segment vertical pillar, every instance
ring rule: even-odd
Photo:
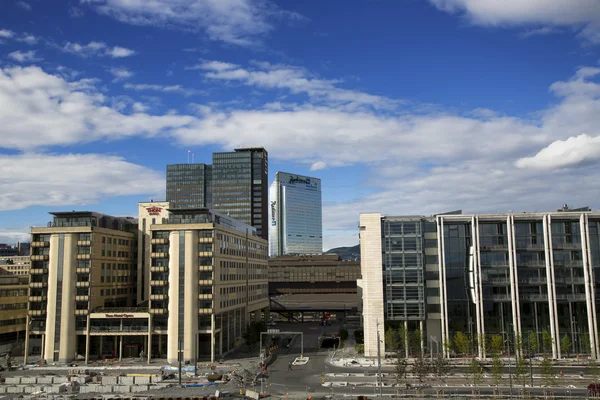
[[[184,308],[183,319],[183,361],[194,361],[197,355],[198,333],[198,307],[199,297],[198,288],[199,284],[198,261],[199,254],[198,249],[199,243],[198,230],[185,231],[184,237],[185,243],[184,263],[185,277],[179,277],[184,280],[184,293],[179,294],[184,296],[183,303]]]
[[[24,352],[24,357],[23,362],[25,366],[27,364],[29,349],[29,331],[30,319],[29,315],[26,315],[25,335]]]
[[[409,344],[410,344],[408,328],[408,322],[406,319],[404,322],[404,327],[405,337],[403,338],[405,342],[404,344],[405,350],[405,358],[409,359]]]
[[[508,250],[509,270],[510,290],[512,313],[512,317],[514,333],[515,355],[520,358],[522,356],[521,349],[517,347],[517,337],[522,342],[521,326],[520,319],[519,289],[518,286],[518,275],[516,253],[516,246],[514,224],[514,217],[511,215],[507,217],[507,228]]]
[[[594,359],[598,359],[600,355],[598,345],[598,335],[597,318],[595,304],[595,290],[593,280],[594,275],[592,262],[589,231],[589,220],[587,214],[582,214],[580,218],[580,228],[582,240],[583,267],[584,271],[585,288],[589,338],[590,342],[590,356]]]
[[[479,237],[478,217],[472,217],[471,221],[472,225],[473,251],[473,267],[475,299],[475,315],[477,331],[478,357],[481,358],[485,358],[485,347],[480,339],[485,336],[484,324],[483,306],[481,282],[480,254]]]
[[[62,297],[60,323],[59,356],[59,362],[64,363],[72,361],[76,350],[76,345],[77,341],[76,336],[75,317],[74,313],[76,288],[77,247],[78,235],[77,233],[64,234],[63,270],[62,285]]]
[[[179,260],[180,256],[179,251],[179,231],[171,231],[169,235],[169,289],[168,293],[169,309],[167,327],[168,325],[167,348],[167,363],[177,363],[179,359],[178,357],[179,341],[179,278]]]
[[[45,332],[44,336],[47,342],[43,347],[42,358],[48,362],[54,361],[55,339],[57,326],[56,325],[57,302],[58,292],[58,281],[59,241],[60,237],[59,234],[52,234],[50,238],[48,277],[47,303],[46,318]]]
[[[158,357],[162,357],[162,334],[159,334],[158,337]]]
[[[214,313],[212,314],[211,315],[211,334],[210,332],[211,337],[210,341],[211,345],[211,362],[214,362],[215,360],[215,317]]]
[[[87,317],[86,330],[86,337],[85,356],[85,364],[88,364],[89,362],[90,341],[90,327],[91,319],[90,321],[90,316],[88,313]]]
[[[419,320],[420,328],[420,340],[421,352],[421,356],[423,356],[425,350],[424,335],[424,324],[422,320],[420,322]]]
[[[557,323],[555,289],[554,269],[552,245],[551,222],[551,218],[549,215],[545,215],[543,219],[545,254],[547,282],[550,325],[550,334],[552,337],[552,354],[554,359],[560,359],[560,352],[556,345],[558,334]]]
[[[122,360],[123,341],[123,336],[121,335],[119,335],[119,362],[123,361]]]
[[[148,349],[147,354],[147,362],[149,365],[151,360],[152,354],[152,314],[149,315],[148,324],[148,332],[147,345]]]
[[[440,296],[441,307],[441,336],[442,356],[449,358],[450,354],[445,344],[450,341],[448,328],[446,287],[445,270],[444,226],[444,217],[437,217],[438,256]]]

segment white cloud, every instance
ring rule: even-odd
[[[9,39],[13,37],[14,37],[14,32],[6,29],[0,29],[0,38]]]
[[[179,85],[169,85],[147,84],[135,84],[127,83],[123,85],[124,88],[137,91],[157,91],[167,93],[179,93],[188,96],[199,94],[204,94],[204,92],[200,90],[192,89],[185,88]]]
[[[93,41],[83,45],[81,44],[68,42],[63,46],[62,50],[66,52],[78,55],[83,57],[94,56],[106,56],[114,58],[121,58],[134,55],[136,52],[132,50],[118,46],[113,47],[107,46],[107,43]]]
[[[132,195],[152,194],[164,189],[164,179],[162,173],[126,161],[120,157],[95,154],[46,154],[27,153],[16,155],[0,155],[0,173],[3,177],[3,189],[0,193],[0,210],[15,210],[37,205],[52,206],[76,206],[96,203],[108,197]]]
[[[110,68],[109,72],[114,76],[114,82],[128,79],[134,75],[134,73],[125,68]]]
[[[78,18],[83,16],[84,14],[83,10],[81,8],[77,7],[69,7],[69,15],[74,18]]]
[[[16,4],[25,10],[30,11],[31,11],[32,8],[30,4],[24,1],[17,1],[17,3]]]
[[[527,38],[535,36],[544,36],[557,33],[561,31],[560,30],[550,27],[541,27],[543,28],[530,29],[523,32],[519,35],[523,38]]]
[[[208,35],[209,39],[242,46],[250,46],[258,44],[261,37],[274,29],[272,22],[277,19],[298,19],[302,17],[295,13],[280,10],[276,5],[266,0],[150,0],[142,2],[138,1],[110,0],[81,0],[81,3],[86,3],[102,14],[108,15],[126,23],[137,25],[147,25],[169,27],[175,27],[187,30],[203,30]]]
[[[16,244],[18,242],[30,242],[29,227],[22,227],[20,228],[0,228],[0,243],[4,243],[12,245]]]
[[[33,62],[41,60],[41,58],[36,58],[35,53],[37,52],[33,51],[22,52],[20,51],[14,51],[9,54],[8,57],[20,63]]]
[[[525,26],[532,25],[537,26],[544,25],[550,27],[572,27],[579,29],[581,37],[594,43],[600,43],[600,8],[597,0],[505,0],[501,1],[493,0],[428,0],[440,10],[451,13],[461,13],[473,23],[486,26]]]
[[[236,81],[249,86],[271,89],[284,89],[296,94],[306,94],[314,100],[320,100],[326,103],[349,108],[367,106],[378,108],[393,108],[400,102],[382,96],[378,96],[359,91],[344,89],[337,87],[340,82],[336,80],[329,80],[319,79],[310,75],[307,71],[301,68],[285,65],[275,65],[264,62],[253,62],[256,68],[250,69],[243,68],[234,64],[218,61],[207,61],[190,68],[204,70],[204,77],[213,80]]]
[[[23,33],[21,37],[17,38],[17,41],[27,43],[25,44],[33,45],[37,44],[39,40],[36,36],[32,35],[33,34]]]
[[[116,139],[134,136],[143,136],[150,137],[160,134],[167,134],[170,130],[191,124],[197,119],[189,116],[171,115],[156,116],[145,114],[126,115],[108,106],[105,97],[93,89],[93,81],[85,80],[71,82],[60,76],[50,75],[38,67],[13,67],[0,69],[0,136],[2,140],[0,147],[23,150],[88,142],[103,139]]]
[[[600,161],[600,136],[593,137],[583,134],[575,137],[571,137],[566,140],[557,140],[541,150],[534,157],[527,157],[517,160],[516,165],[519,168],[554,169],[576,166],[587,163]]]
[[[132,106],[133,111],[137,113],[142,113],[146,112],[149,108],[149,107],[139,102],[135,102]]]
[[[324,169],[328,166],[327,165],[324,161],[317,161],[312,164],[310,168],[311,171],[315,171],[319,170]]]

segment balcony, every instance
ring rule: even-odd
[[[31,261],[48,261],[49,259],[49,255],[31,255]]]
[[[167,309],[163,308],[160,308],[156,309],[150,309],[150,314],[156,315],[157,314],[167,314]]]
[[[566,261],[556,260],[554,262],[555,267],[573,267],[580,268],[584,265],[582,260],[570,260]]]
[[[78,241],[77,242],[77,246],[83,246],[87,247],[91,246],[91,240],[80,240]]]
[[[169,241],[169,239],[165,238],[154,238],[152,239],[151,240],[151,244],[167,244]]]
[[[150,282],[150,286],[166,286],[168,283],[168,281],[164,280],[151,280]]]
[[[44,316],[46,314],[46,310],[28,310],[28,315],[31,316]]]
[[[198,310],[198,314],[212,314],[213,310],[212,308],[201,308]]]
[[[89,287],[90,285],[89,281],[80,281],[76,282],[76,287]]]
[[[91,254],[77,254],[77,260],[90,260],[91,258]]]
[[[547,302],[548,298],[547,294],[524,294],[519,296],[520,300],[525,300],[533,302]]]
[[[213,251],[202,251],[198,253],[199,257],[213,257]]]
[[[205,238],[199,238],[199,243],[213,243],[213,239],[212,237],[209,237]]]
[[[167,266],[151,266],[151,272],[165,272],[169,269],[168,268]]]
[[[31,242],[30,247],[49,247],[50,243],[47,241],[33,241],[35,242]]]
[[[508,245],[506,244],[497,244],[493,245],[481,245],[480,247],[480,251],[507,251],[508,247]]]
[[[41,295],[43,296],[29,296],[29,302],[42,302],[47,300],[47,296],[45,295]]]
[[[544,284],[548,283],[546,277],[532,277],[530,278],[523,278],[519,279],[519,283],[522,284],[527,284],[538,285]]]
[[[48,283],[46,282],[30,282],[29,287],[32,288],[44,288],[48,286]]]
[[[79,273],[84,273],[89,274],[90,272],[90,268],[88,267],[78,267],[77,269],[76,267],[76,272]]]
[[[151,294],[150,296],[150,300],[163,300],[167,299],[168,295],[166,294]]]
[[[506,301],[510,301],[511,299],[509,294],[493,294],[489,297],[494,301],[502,301],[502,302]]]
[[[557,242],[559,243],[553,242],[553,249],[581,249],[581,243],[573,243]]]
[[[46,268],[33,268],[35,269],[30,269],[29,272],[32,275],[44,274],[48,274],[48,269]]]
[[[585,278],[581,277],[568,277],[564,278],[555,278],[555,282],[557,283],[572,284],[585,284]]]
[[[203,265],[199,266],[199,271],[213,271],[213,266],[211,265]]]
[[[89,301],[89,296],[87,295],[76,295],[75,297],[75,301]]]
[[[575,294],[570,294],[566,295],[566,300],[572,302],[585,302],[586,300],[586,295],[583,293],[577,293]]]
[[[199,294],[198,297],[199,300],[212,300],[213,298],[213,294]]]
[[[83,316],[88,315],[89,311],[90,310],[84,309],[77,309],[74,311],[74,315],[76,315]]]
[[[151,258],[166,258],[168,257],[168,253],[166,252],[152,252],[151,254]]]
[[[525,262],[521,262],[517,263],[517,267],[521,267],[538,268],[544,268],[546,267],[545,262],[541,261],[529,261]]]
[[[488,283],[486,284],[505,285],[510,285],[510,282],[508,278],[491,278],[487,280],[488,281],[484,280],[481,282],[484,284]]]
[[[213,280],[212,279],[209,279],[205,280],[199,280],[198,283],[201,286],[211,286],[213,284]]]

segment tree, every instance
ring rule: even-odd
[[[407,378],[408,366],[407,360],[403,357],[400,351],[398,351],[397,361],[395,366],[396,378],[398,384],[405,383],[407,382]]]
[[[470,342],[468,336],[463,333],[459,331],[455,333],[454,340],[454,345],[457,352],[457,353],[461,354],[466,355],[469,349],[469,344]]]
[[[433,368],[433,372],[435,373],[437,377],[444,381],[448,374],[450,370],[450,364],[448,360],[439,355],[432,364]]]
[[[442,344],[443,347],[446,351],[449,356],[452,352],[452,342],[449,338],[445,338]]]
[[[481,345],[483,352],[487,352],[489,349],[489,347],[487,339],[485,335],[486,334],[480,334],[475,337],[475,346],[477,349],[479,345]]]
[[[360,329],[354,331],[355,343],[358,344],[364,344],[364,330]]]
[[[552,360],[546,357],[545,357],[540,366],[542,378],[545,385],[546,386],[553,386],[555,383],[555,379],[553,371],[553,364]]]
[[[498,356],[502,353],[504,345],[503,339],[501,335],[493,335],[491,339],[490,349],[492,356]]]
[[[553,339],[551,335],[549,334],[547,330],[543,330],[542,335],[543,351],[545,355],[549,350],[551,353],[552,349]]]
[[[591,352],[591,348],[589,336],[588,334],[584,334],[582,338],[581,345],[581,352],[585,354],[590,354]]]
[[[475,385],[477,385],[481,382],[483,373],[483,370],[480,364],[476,358],[472,358],[471,362],[468,369],[468,373],[472,376],[472,379]]]
[[[413,372],[417,377],[419,381],[419,382],[423,382],[423,380],[426,376],[429,371],[429,367],[425,361],[421,353],[419,353],[419,354],[416,358],[413,367]]]
[[[524,387],[526,387],[525,386],[527,382],[528,368],[528,363],[526,358],[520,357],[517,362],[515,370],[514,377],[516,382]]]
[[[536,333],[530,330],[528,339],[529,343],[529,347],[530,349],[533,353],[534,354],[539,351],[539,344]]]
[[[415,351],[415,349],[422,358],[422,349],[421,347],[422,333],[420,329],[416,329],[410,334],[409,339],[409,353],[411,349],[413,351]]]
[[[568,358],[572,344],[571,340],[567,334],[564,334],[560,342],[560,346],[561,350],[562,353],[566,353]]]
[[[407,351],[409,343],[408,344],[409,339],[408,332],[405,328],[404,325],[400,325],[398,329],[399,349],[403,354],[407,354]]]
[[[355,351],[356,349],[357,353],[362,354],[364,353],[364,344],[356,344],[355,347]]]
[[[515,351],[519,357],[520,358],[524,357],[523,356],[523,339],[521,335],[522,334],[516,334],[515,339]]]
[[[342,328],[342,329],[339,330],[339,336],[341,341],[344,341],[348,339],[348,332],[347,330]],[[387,340],[386,341],[387,343]]]
[[[502,373],[503,363],[500,359],[499,355],[494,355],[493,359],[492,360],[492,375],[494,383],[497,387],[499,385],[502,379]]]
[[[385,343],[386,351],[388,351],[397,352],[400,348],[400,339],[398,333],[399,332],[391,327],[388,327],[388,328],[385,333]]]

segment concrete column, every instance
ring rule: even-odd
[[[550,320],[550,334],[552,337],[552,355],[554,359],[560,359],[560,350],[556,344],[559,333],[557,327],[556,299],[553,256],[552,245],[551,222],[551,217],[547,214],[543,220],[545,253],[547,281],[548,297]]]
[[[30,319],[29,315],[26,315],[25,336],[25,342],[24,347],[25,345],[24,352],[24,357],[23,364],[25,365],[27,364],[29,348],[29,329]]]
[[[147,363],[150,364],[150,361],[152,356],[151,351],[152,353],[152,314],[150,314],[148,321],[148,333],[147,344],[148,348],[147,355]]]
[[[74,313],[75,307],[76,282],[77,250],[78,233],[72,233],[64,235],[63,274],[61,315],[60,322],[61,324],[60,329],[59,362],[63,363],[67,363],[73,360],[76,349],[76,340],[75,317]]]
[[[520,349],[517,348],[516,343],[516,338],[521,336],[520,312],[519,297],[517,264],[516,257],[516,252],[514,224],[514,218],[512,215],[507,217],[507,229],[508,249],[509,271],[509,276],[511,292],[512,319],[513,323],[515,349],[518,357],[521,357]]]
[[[123,361],[122,360],[123,341],[123,336],[121,335],[119,335],[119,362]]]
[[[46,335],[44,334],[42,334],[41,347],[41,353],[42,359],[45,353],[45,349]]]
[[[421,333],[420,337],[421,355],[423,356],[425,349],[424,334],[425,336],[424,329],[424,325],[423,321],[420,321],[419,324],[420,324],[420,328],[419,328]]]
[[[479,236],[478,217],[472,217],[471,221],[472,225],[473,251],[473,264],[475,303],[475,317],[478,348],[478,358],[485,358],[485,347],[480,339],[485,333],[484,324],[483,305],[481,281],[481,270],[480,249]]]
[[[215,323],[215,317],[214,313],[211,316],[211,362],[214,362],[215,358],[215,350],[214,352],[215,344],[215,328],[216,330]]]
[[[364,355],[367,357],[377,357],[378,349],[377,335],[378,331],[382,342],[381,345],[385,349],[384,312],[382,258],[381,227],[381,214],[377,213],[364,213],[360,215],[360,238],[361,260],[361,270],[363,285],[363,307],[364,329]]]
[[[48,277],[47,303],[46,318],[46,326],[45,335],[47,342],[44,347],[44,351],[42,357],[49,363],[54,361],[54,356],[55,344],[54,342],[56,330],[56,326],[55,322],[57,309],[56,307],[58,284],[58,266],[59,244],[59,234],[52,234],[50,238]]]
[[[178,363],[179,331],[179,278],[179,231],[172,231],[169,235],[169,288],[168,295],[169,305],[168,324],[167,363]]]
[[[450,354],[446,348],[445,344],[450,341],[448,326],[448,318],[446,289],[445,268],[444,234],[444,217],[437,217],[437,221],[438,259],[440,295],[441,327],[441,338],[442,356],[449,358]]]
[[[406,358],[408,359],[410,354],[409,353],[409,344],[410,344],[408,328],[408,322],[406,319],[404,322],[404,327],[405,337],[402,339],[404,339],[405,357]]]
[[[595,290],[594,290],[592,261],[590,244],[589,229],[589,222],[587,214],[582,214],[580,218],[580,227],[582,242],[583,265],[584,273],[587,314],[591,356],[593,359],[597,359],[599,355],[598,348],[598,339],[597,319],[595,305]]]
[[[89,362],[89,358],[90,338],[90,318],[89,313],[87,317],[86,332],[86,340],[85,359],[85,364],[88,364]]]
[[[183,361],[192,361],[196,360],[198,339],[198,303],[199,299],[198,292],[198,247],[199,243],[198,236],[198,231],[193,231],[185,231],[185,254],[184,258],[185,264],[185,277],[181,277],[184,281],[184,294],[179,294],[184,296],[184,321],[183,344]]]

